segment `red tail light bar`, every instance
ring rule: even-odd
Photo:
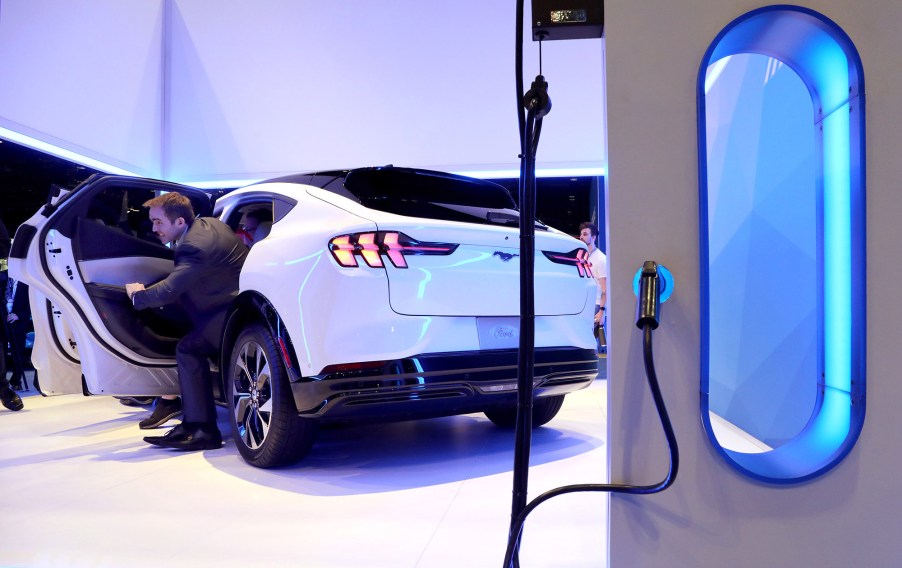
[[[591,269],[591,264],[588,259],[588,253],[586,249],[578,248],[566,253],[542,251],[545,256],[552,262],[560,264],[564,264],[575,265],[578,271],[580,277],[592,277]]]
[[[425,242],[416,241],[403,233],[387,231],[379,231],[336,236],[330,240],[328,247],[333,256],[341,267],[359,267],[357,257],[361,257],[368,267],[384,267],[382,257],[386,256],[396,268],[408,268],[405,256],[412,255],[449,255],[457,249],[458,244]]]

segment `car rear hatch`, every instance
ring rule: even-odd
[[[491,182],[436,172],[387,167],[351,170],[340,188],[329,189],[358,201],[361,205],[391,214],[378,218],[379,232],[372,234],[348,235],[346,240],[333,243],[333,249],[342,248],[370,266],[384,265],[388,276],[391,308],[399,314],[425,316],[520,316],[520,260],[519,216],[512,198],[505,188]],[[540,316],[580,314],[594,297],[594,284],[585,265],[585,246],[575,238],[538,224],[535,236],[535,315]]]
[[[446,223],[441,229],[425,226],[391,227],[432,248],[444,245],[457,245],[449,255],[406,255],[407,268],[399,268],[388,262],[386,268],[389,280],[391,308],[398,313],[408,315],[461,316],[518,316],[520,312],[520,265],[519,235],[516,230],[484,228],[478,225],[448,227]],[[581,277],[576,263],[556,263],[543,252],[549,252],[557,257],[574,258],[576,250],[581,250],[571,237],[557,233],[536,233],[535,277],[535,315],[540,316],[575,314],[583,311],[595,283],[589,278]]]

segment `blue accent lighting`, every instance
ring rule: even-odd
[[[674,280],[670,271],[664,265],[657,265],[659,281],[659,299],[660,303],[666,302],[672,295],[674,287]],[[642,268],[639,268],[635,274],[633,282],[633,288],[634,294],[638,297],[639,293]]]
[[[810,9],[788,5],[775,5],[754,10],[734,20],[716,37],[701,62],[697,82],[700,203],[701,363],[701,416],[711,442],[728,463],[747,476],[769,483],[798,483],[822,475],[841,462],[857,441],[865,418],[865,314],[865,148],[864,127],[865,95],[862,62],[850,38],[833,21]],[[711,235],[709,201],[718,197],[709,186],[708,142],[709,128],[705,97],[733,56],[748,54],[771,57],[797,73],[812,100],[816,152],[814,173],[815,208],[816,224],[817,274],[815,290],[800,289],[798,294],[817,295],[817,371],[808,383],[817,391],[811,416],[797,435],[773,449],[755,454],[724,448],[715,437],[710,415],[711,376],[724,371],[724,364],[713,370],[720,354],[711,350],[712,338],[724,329],[722,320],[713,321],[713,297],[724,297],[723,290],[712,290],[713,278],[710,265],[724,240]],[[733,281],[737,303],[747,297],[745,275],[740,273]],[[789,274],[785,286],[794,285]]]

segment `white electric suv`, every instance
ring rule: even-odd
[[[93,176],[71,191],[56,189],[46,205],[17,230],[9,263],[12,276],[29,284],[36,333],[33,359],[44,394],[162,395],[179,393],[174,356],[176,342],[185,330],[178,306],[136,312],[125,294],[124,283],[154,283],[173,269],[172,251],[154,237],[143,202],[162,192],[176,191],[190,197],[198,215],[215,215],[238,232],[250,211],[264,209],[274,220],[252,245],[240,278],[240,292],[225,326],[220,360],[210,363],[219,373],[215,396],[229,410],[235,439],[242,456],[254,466],[273,467],[298,461],[313,444],[317,425],[326,422],[397,420],[481,412],[498,425],[511,426],[515,422],[519,327],[519,216],[509,191],[491,182],[438,172],[388,166],[290,176],[252,185],[222,195],[161,181],[119,176]],[[560,409],[565,394],[587,386],[597,374],[597,359],[592,331],[595,285],[587,268],[584,244],[558,231],[537,223],[535,238],[535,426],[549,422]]]

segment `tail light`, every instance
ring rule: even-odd
[[[358,257],[363,259],[367,266],[376,268],[384,266],[383,257],[387,257],[396,268],[408,268],[405,256],[414,255],[450,255],[458,248],[458,244],[423,242],[418,241],[400,232],[378,231],[337,236],[330,240],[328,247],[333,256],[341,267],[358,267]]]
[[[579,248],[566,253],[542,251],[545,256],[552,262],[559,264],[575,265],[578,271],[580,277],[592,277],[591,269],[591,264],[588,259],[588,250]]]

